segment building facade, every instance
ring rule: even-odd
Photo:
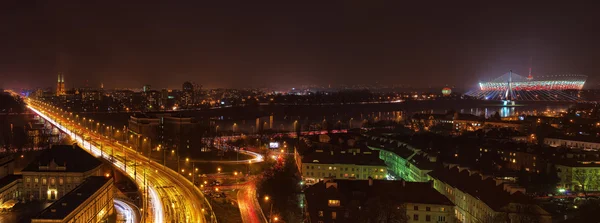
[[[454,205],[445,197],[433,189],[430,182],[415,182],[395,181],[375,180],[370,179],[366,180],[331,180],[315,184],[305,189],[306,204],[305,208],[308,221],[312,223],[357,222],[380,222],[382,219],[376,220],[372,216],[385,216],[400,222],[407,222],[411,223],[424,222],[454,223]]]
[[[556,165],[556,169],[559,179],[560,177],[559,187],[569,190],[580,191],[600,191],[600,159],[596,160],[576,161],[564,161]]]
[[[172,116],[166,116],[160,117],[160,127],[159,131],[161,144],[165,149],[172,150],[185,154],[187,150],[194,149],[201,149],[201,134],[203,133],[198,122],[195,118],[176,115]]]
[[[30,221],[33,223],[78,223],[101,222],[114,212],[114,205],[113,201],[114,195],[114,190],[113,179],[100,176],[93,176],[88,178],[71,191],[42,211]]]
[[[547,137],[549,138],[544,138],[544,144],[553,147],[578,148],[577,149],[593,150],[596,151],[600,150],[600,144],[599,142],[589,141],[570,139],[553,138]]]
[[[75,188],[87,177],[103,175],[99,172],[103,163],[93,156],[77,146],[73,145],[56,145],[46,150],[32,162],[22,170],[23,186],[22,193],[24,199],[35,200],[56,200]]]
[[[367,143],[369,148],[375,151],[379,151],[379,158],[385,162],[389,172],[396,176],[401,178],[406,181],[413,182],[426,182],[430,180],[428,173],[432,171],[435,163],[437,161],[437,157],[429,155],[405,143],[383,137],[370,137],[370,139]]]
[[[537,222],[551,222],[551,218],[550,214],[538,206],[530,204],[530,200],[527,196],[523,194],[524,190],[509,183],[505,183],[501,180],[479,174],[477,171],[471,171],[465,168],[456,167],[444,168],[435,169],[430,175],[433,180],[433,187],[440,193],[448,198],[456,207],[454,211],[455,216],[458,221],[464,223],[495,222],[507,222],[522,223],[531,222],[533,218]]]
[[[368,179],[369,177],[375,179],[386,179],[387,173],[387,168],[384,162],[378,159],[378,151],[350,152],[343,151],[337,152],[331,151],[316,150],[316,151],[305,155],[302,157],[301,174],[306,184],[312,184],[327,179]]]

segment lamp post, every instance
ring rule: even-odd
[[[198,169],[195,168],[195,164],[196,163],[192,162],[192,168],[193,172],[192,177],[192,184],[195,185],[195,177],[197,173]]]
[[[268,195],[264,197],[265,202],[266,202],[270,203],[270,207],[269,216],[268,222],[271,223],[272,221],[272,212],[273,202],[268,202],[270,201],[270,197]]]

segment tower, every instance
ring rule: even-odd
[[[530,62],[529,73],[527,78],[528,80],[532,80],[533,79],[532,74],[532,58],[530,58]]]
[[[57,96],[64,95],[65,95],[65,90],[64,77],[64,73],[60,72],[58,74],[57,88],[56,93]]]
[[[505,106],[510,105],[515,105],[514,99],[515,101],[515,96],[512,87],[512,70],[510,70],[507,84],[507,88],[505,93],[505,97],[503,101],[503,102]]]

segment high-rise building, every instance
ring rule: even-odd
[[[64,73],[60,72],[58,74],[57,88],[56,93],[57,96],[64,95],[66,90],[65,91],[64,77]]]
[[[193,102],[194,94],[194,87],[192,83],[188,82],[184,82],[183,86],[182,87],[183,91],[181,97],[181,104],[185,106],[188,106],[193,105],[194,101]]]

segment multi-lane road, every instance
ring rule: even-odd
[[[58,109],[46,104],[31,99],[27,99],[28,108],[72,138],[83,148],[95,155],[110,161],[113,165],[132,178],[143,191],[146,204],[141,217],[146,222],[216,222],[216,218],[208,202],[198,188],[180,174],[153,161],[133,150],[106,137],[93,132],[79,125]]]

